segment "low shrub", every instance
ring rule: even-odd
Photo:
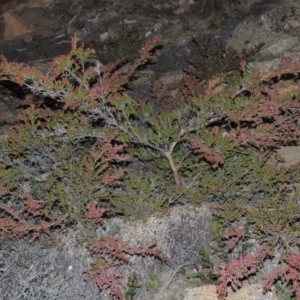
[[[282,254],[281,265],[271,273],[264,286],[267,290],[277,280],[291,283],[293,291],[299,300],[299,268],[297,264],[299,240],[299,213],[297,197],[291,199],[287,188],[299,180],[299,165],[286,168],[268,164],[275,150],[281,146],[298,144],[299,136],[299,90],[293,90],[281,96],[278,83],[291,76],[297,79],[300,63],[286,60],[280,69],[264,74],[254,70],[249,71],[242,61],[240,73],[229,73],[214,81],[199,83],[194,77],[186,76],[180,81],[168,85],[160,81],[153,84],[152,91],[154,101],[138,101],[126,96],[126,88],[140,67],[153,57],[153,50],[160,39],[148,40],[140,51],[140,57],[128,64],[117,62],[103,65],[96,59],[89,59],[93,51],[79,46],[75,36],[70,54],[54,59],[51,71],[47,75],[34,68],[23,64],[9,63],[3,56],[0,71],[1,78],[15,82],[27,88],[35,97],[20,102],[24,109],[16,118],[15,126],[1,139],[0,157],[2,165],[0,181],[1,201],[0,238],[8,235],[21,236],[32,232],[32,241],[42,232],[49,233],[51,228],[72,226],[83,220],[104,226],[103,216],[121,215],[128,218],[141,218],[174,205],[190,202],[196,205],[207,202],[216,209],[215,217],[224,228],[229,228],[243,219],[249,235],[256,239],[261,246],[258,252],[220,266],[220,283],[217,289],[221,297],[225,296],[229,285],[234,289],[240,287],[243,280],[259,271],[266,258],[270,257],[279,249]],[[88,279],[95,277],[100,289],[108,288],[115,299],[124,299],[124,293],[120,281],[121,275],[116,267],[128,261],[125,255],[151,255],[163,260],[162,254],[152,246],[145,249],[132,248],[116,237],[105,237],[103,241],[90,243],[91,250],[99,255],[99,259],[86,274]],[[243,227],[223,233],[229,243],[228,250],[232,250],[246,235]],[[257,204],[254,200],[257,195],[264,195],[264,200]]]

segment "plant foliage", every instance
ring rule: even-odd
[[[266,259],[272,256],[277,249],[282,255],[279,266],[270,275],[265,284],[266,291],[277,279],[291,284],[293,293],[300,299],[299,282],[299,221],[300,215],[297,193],[293,196],[289,194],[289,187],[296,189],[295,182],[299,181],[299,166],[285,167],[268,163],[278,147],[296,144],[299,140],[299,121],[300,115],[299,90],[292,90],[285,94],[281,93],[279,83],[288,76],[294,76],[296,81],[300,65],[299,61],[286,60],[278,70],[270,70],[267,74],[247,69],[245,61],[241,63],[239,72],[231,73],[230,61],[221,66],[221,71],[228,73],[215,82],[198,82],[203,76],[186,76],[176,83],[166,84],[160,81],[153,83],[152,100],[138,101],[127,96],[126,89],[138,68],[153,58],[153,50],[161,39],[147,40],[139,52],[139,57],[129,64],[125,64],[121,61],[104,65],[99,61],[90,59],[93,51],[77,45],[78,39],[74,37],[70,54],[55,58],[50,73],[44,74],[37,69],[24,64],[12,63],[1,57],[0,75],[2,79],[9,80],[27,88],[35,96],[20,102],[24,110],[16,117],[15,126],[1,138],[0,215],[0,238],[10,235],[21,236],[31,233],[34,240],[42,232],[49,233],[51,228],[72,226],[84,221],[105,226],[103,216],[121,215],[132,218],[143,218],[155,212],[165,210],[170,206],[188,202],[198,205],[203,202],[209,202],[215,209],[214,230],[216,235],[221,236],[221,227],[230,229],[222,235],[228,242],[228,251],[232,251],[239,243],[250,236],[258,241],[261,247],[257,252],[220,266],[218,291],[221,297],[225,297],[229,284],[234,289],[239,288],[244,279],[258,272]],[[124,291],[118,266],[127,263],[130,255],[148,255],[165,260],[162,254],[152,244],[144,249],[127,245],[117,237],[103,237],[102,241],[91,243],[91,249],[99,258],[86,273],[87,279],[95,278],[100,289],[108,289],[115,299],[123,299]],[[263,201],[255,201],[257,195],[264,195]],[[234,56],[235,69],[238,64]]]

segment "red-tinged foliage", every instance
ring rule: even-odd
[[[109,289],[110,293],[110,295],[114,298],[112,299],[120,300],[124,300],[126,299],[123,294],[121,289],[125,286],[124,285],[121,280],[122,276],[120,272],[115,268],[114,267],[110,267],[110,268],[105,269],[105,271],[101,272],[96,276],[95,281],[98,287],[102,288]]]
[[[101,155],[105,162],[121,162],[128,161],[131,157],[131,155],[127,154],[120,154],[128,145],[124,143],[123,144],[119,144],[113,143],[118,135],[120,130],[116,129],[112,137],[103,139],[97,144],[95,148],[96,151],[94,154],[92,150],[91,155],[94,158],[96,152],[96,155],[99,156]],[[100,151],[100,155],[99,154]]]
[[[122,282],[122,275],[116,268],[116,267],[130,262],[129,256],[137,255],[144,256],[151,256],[161,260],[162,261],[167,261],[166,257],[162,255],[161,251],[155,248],[157,242],[152,241],[147,247],[143,248],[136,246],[132,246],[124,242],[117,236],[103,236],[102,240],[93,243],[90,249],[93,253],[99,255],[100,259],[94,262],[89,270],[85,270],[85,280],[90,280],[95,277],[96,283],[101,290],[108,289],[113,297],[113,299],[119,300],[125,300],[126,298],[121,290],[124,285]]]
[[[3,79],[10,80],[21,85],[23,85],[25,80],[29,78],[38,78],[43,75],[42,74],[39,70],[34,67],[31,67],[23,63],[8,62],[6,58],[2,55],[0,56],[1,66],[0,77]]]
[[[109,169],[110,163],[117,163],[124,162],[128,161],[131,157],[131,155],[124,153],[124,149],[128,145],[120,143],[115,143],[115,139],[118,134],[118,131],[115,131],[112,137],[108,138],[104,138],[99,142],[92,147],[90,151],[90,155],[88,159],[84,162],[84,166],[87,172],[93,174],[92,176],[98,177],[102,181],[104,185],[109,185],[109,186],[122,184],[122,179],[124,176],[125,170],[122,168]]]
[[[0,240],[1,240],[8,235],[12,234],[12,231],[16,224],[16,222],[14,220],[6,218],[0,218]],[[0,208],[1,210],[2,208],[2,204]]]
[[[160,36],[148,41],[140,51],[140,56],[131,65],[121,66],[120,62],[112,63],[105,66],[98,62],[92,63],[87,63],[89,56],[94,50],[83,50],[83,45],[78,45],[78,38],[73,36],[70,54],[54,58],[50,72],[44,74],[37,69],[24,64],[10,63],[1,55],[0,77],[27,87],[36,97],[19,102],[24,109],[15,119],[15,126],[7,135],[10,157],[21,157],[25,148],[32,137],[36,138],[40,132],[47,138],[53,135],[53,143],[50,148],[38,139],[36,146],[37,151],[48,151],[49,156],[60,166],[59,174],[60,178],[68,179],[62,175],[64,170],[68,170],[72,162],[76,162],[76,156],[66,160],[55,157],[55,147],[63,146],[61,155],[68,157],[68,150],[73,149],[67,142],[67,137],[61,144],[59,138],[66,134],[71,139],[75,128],[70,127],[79,125],[69,115],[78,117],[81,133],[85,127],[90,128],[93,116],[89,120],[90,114],[90,109],[105,106],[100,117],[111,120],[114,107],[113,101],[117,101],[138,68],[153,58],[153,50],[160,41]],[[132,157],[123,150],[128,146],[116,140],[119,134],[118,130],[113,132],[110,128],[102,134],[88,151],[89,155],[83,158],[79,167],[83,166],[85,179],[94,184],[98,188],[96,197],[107,196],[108,192],[100,193],[108,186],[121,185],[125,170],[120,167],[120,163],[126,162]],[[102,289],[109,289],[110,293],[114,299],[124,299],[122,292],[122,275],[115,267],[127,263],[130,255],[152,256],[164,260],[165,259],[159,250],[155,249],[155,242],[144,249],[136,246],[129,246],[118,238],[106,237],[102,242],[92,244],[91,251],[99,255],[101,259],[92,264],[92,269],[86,272],[86,279],[94,278],[98,286]],[[38,201],[29,193],[24,193],[22,198],[23,206],[18,211],[1,204],[0,209],[3,216],[0,220],[0,239],[8,235],[20,237],[30,234],[32,242],[42,233],[50,234],[50,228],[61,225],[59,221],[51,222],[48,211],[44,209],[42,202]],[[87,212],[77,215],[104,227],[103,214],[110,209],[99,207],[93,202],[85,205]],[[65,191],[64,187],[57,191],[58,196]],[[66,131],[55,129],[63,124]],[[24,139],[20,138],[25,132],[29,134]],[[2,195],[8,192],[3,188]],[[54,210],[51,202],[50,208]],[[67,123],[72,119],[72,124]],[[51,211],[51,216],[56,214]],[[71,145],[75,148],[79,145]]]
[[[9,193],[9,190],[5,187],[1,185],[0,186],[0,198],[4,196]]]
[[[224,164],[224,161],[220,154],[212,148],[210,148],[204,145],[205,144],[201,141],[197,141],[191,140],[189,141],[191,149],[201,156],[202,157],[210,164],[212,165],[212,168],[216,168],[221,165]]]
[[[245,238],[245,235],[246,233],[244,228],[232,228],[232,229],[227,231],[224,233],[223,234],[223,238],[227,239],[228,241],[226,248],[228,251],[232,251],[239,242]]]
[[[157,110],[162,110],[174,111],[174,109],[179,109],[185,105],[190,103],[190,100],[197,95],[201,94],[203,91],[203,86],[198,83],[192,76],[186,76],[181,79],[169,83],[165,83],[163,80],[159,80],[152,83],[151,88],[151,96],[155,101],[155,106]]]
[[[19,102],[26,110],[16,117],[15,127],[7,134],[10,157],[20,158],[29,141],[39,134],[29,134],[27,140],[17,139],[31,130],[36,133],[42,131],[48,137],[52,134],[58,136],[62,133],[51,131],[50,122],[59,118],[65,126],[68,135],[72,138],[72,127],[89,130],[93,121],[103,123],[103,136],[93,136],[92,147],[88,149],[89,156],[82,159],[84,179],[98,186],[97,199],[108,195],[100,192],[107,187],[112,188],[123,183],[125,170],[118,164],[130,160],[130,155],[125,153],[127,145],[118,141],[119,131],[111,132],[117,127],[122,130],[122,118],[131,119],[131,115],[118,115],[118,102],[133,77],[140,67],[154,57],[153,50],[160,41],[160,37],[148,40],[140,51],[140,58],[135,59],[132,64],[123,65],[120,61],[106,65],[88,59],[93,50],[83,50],[83,45],[78,45],[78,38],[74,35],[70,54],[55,58],[49,73],[45,75],[37,69],[24,64],[10,63],[1,55],[0,77],[26,87],[34,94],[42,97],[37,102],[35,98]],[[257,148],[263,153],[278,147],[297,142],[300,136],[299,123],[300,114],[299,110],[300,104],[296,96],[286,101],[282,98],[277,84],[285,74],[299,74],[300,62],[286,59],[280,68],[263,74],[254,71],[252,75],[242,83],[249,95],[245,96],[234,88],[226,92],[225,80],[211,81],[205,91],[204,82],[198,82],[188,75],[181,81],[169,83],[158,82],[152,85],[152,96],[160,107],[171,111],[182,106],[195,111],[186,118],[200,118],[195,120],[186,120],[189,126],[182,122],[183,127],[180,134],[180,140],[189,140],[190,149],[182,161],[187,160],[192,151],[200,156],[216,171],[226,168],[226,155],[214,148],[218,141],[209,145],[201,140],[201,134],[211,133],[221,136],[219,128],[224,124],[229,129],[225,136],[233,141],[240,154],[244,148]],[[130,256],[137,255],[154,257],[166,261],[154,242],[144,248],[129,245],[117,237],[104,236],[102,240],[92,244],[91,251],[99,257],[85,273],[87,280],[95,279],[100,289],[108,289],[114,299],[124,299],[122,276],[117,267],[130,262]],[[42,233],[50,234],[50,227],[59,226],[59,221],[50,222],[47,209],[29,193],[25,193],[22,198],[23,206],[18,212],[0,203],[0,209],[3,216],[0,220],[0,239],[9,234],[18,238],[31,233],[31,242]],[[263,246],[257,253],[220,266],[218,293],[224,298],[230,285],[235,290],[241,286],[243,280],[256,273],[271,250]],[[270,274],[265,284],[266,291],[277,280],[292,284],[293,291],[300,300],[299,278],[300,270],[300,254],[292,254]],[[75,215],[105,227],[103,216],[109,209],[98,206],[94,199],[87,197],[91,203],[83,204],[87,211]],[[212,104],[208,108],[209,124],[202,123],[202,106],[192,106],[191,98],[204,93]],[[228,241],[227,250],[231,251],[245,236],[245,229],[234,228],[223,235]],[[180,175],[171,153],[178,142],[173,142],[172,151],[163,152],[169,161],[177,186],[180,182]],[[37,150],[46,149],[57,166],[66,168],[77,159],[61,161],[44,147],[37,145]],[[253,180],[250,175],[251,166],[245,166],[244,171],[239,173],[239,177],[249,173],[249,181]],[[9,193],[5,186],[0,186],[0,198]],[[139,143],[147,148],[151,143],[144,138]],[[195,139],[185,138],[184,133],[193,132]],[[279,231],[283,225],[279,223],[270,228]],[[72,124],[68,123],[70,115],[78,117]],[[63,144],[56,140],[51,149],[66,143],[66,138]],[[212,177],[207,187],[217,186]],[[246,74],[246,63],[242,62],[242,70]],[[133,127],[128,130],[123,130],[122,135],[130,133]],[[257,225],[263,228],[264,224],[260,218]],[[235,105],[235,101],[241,103],[240,110]],[[58,175],[67,182],[63,172]],[[70,173],[74,174],[75,169],[70,168]],[[161,133],[158,128],[157,133],[158,138]],[[228,217],[227,224],[233,221]],[[282,182],[281,192],[285,189]],[[233,164],[233,173],[237,165]],[[56,202],[50,209],[55,209]],[[86,146],[84,142],[79,148]],[[151,147],[157,150],[159,146]],[[234,179],[231,184],[236,184]],[[73,148],[69,145],[72,153]]]
[[[242,281],[248,278],[258,272],[261,267],[263,262],[269,254],[269,252],[266,247],[261,247],[257,253],[252,255],[248,255],[236,261],[232,261],[227,264],[220,264],[220,270],[217,274],[221,276],[218,279],[219,283],[217,287],[217,292],[221,299],[223,299],[227,296],[228,288],[231,287],[234,291],[241,287]]]
[[[32,234],[30,242],[33,242],[42,233],[50,234],[50,228],[55,227],[60,225],[60,221],[53,222],[51,223],[46,221],[34,222],[29,221],[25,219],[21,215],[9,208],[3,205],[0,205],[0,209],[7,213],[7,217],[0,218],[0,240],[1,240],[8,235],[21,238],[29,234]],[[10,215],[13,218],[9,218]]]
[[[47,211],[43,209],[43,205],[37,201],[33,199],[32,195],[29,193],[27,192],[23,194],[24,199],[23,201],[24,205],[22,209],[22,213],[26,219],[27,218],[30,216],[30,215],[34,217],[39,216],[47,216],[48,212]]]
[[[127,86],[131,79],[134,75],[139,67],[145,64],[154,57],[153,51],[157,45],[161,42],[162,38],[161,37],[157,37],[146,41],[143,47],[140,51],[140,57],[134,60],[133,63],[128,66],[121,68],[119,67],[120,61],[114,62],[107,65],[103,65],[99,63],[94,66],[96,77],[101,80],[93,86],[89,91],[89,95],[91,96],[90,101],[89,107],[100,105],[98,104],[99,99],[106,99],[106,101],[112,103],[120,98],[120,94],[127,90],[124,88]]]
[[[158,258],[163,261],[167,260],[162,254],[160,250],[154,249],[156,245],[156,241],[152,241],[147,247],[143,248],[136,246],[131,246],[121,240],[121,238],[117,236],[113,237],[114,236],[104,236],[101,241],[96,242],[92,244],[91,249],[92,252],[99,254],[102,259],[106,262],[111,262],[115,265],[126,263],[129,261],[128,257],[125,255],[133,255],[152,256]]]
[[[113,298],[115,300],[127,300],[122,292],[122,287],[123,289],[124,285],[122,281],[122,274],[114,267],[110,267],[101,261],[97,261],[91,264],[91,269],[88,270],[89,273],[86,273],[84,278],[86,281],[90,281],[94,276],[91,275],[90,272],[96,272],[95,281],[97,285],[101,290],[105,289],[109,290],[110,294]]]
[[[0,204],[0,209],[5,212],[5,213],[13,218],[13,219],[18,220],[19,218],[19,213],[15,212],[14,210],[7,206],[3,204]]]
[[[247,106],[242,110],[227,112],[227,118],[228,122],[233,122],[237,124],[244,124],[244,126],[238,126],[230,131],[230,133],[226,136],[234,141],[237,147],[243,147],[248,145],[252,145],[261,149],[272,149],[298,141],[300,134],[299,126],[295,120],[300,115],[296,110],[299,106],[299,102],[285,102],[276,97],[274,93],[270,100],[260,99],[259,97],[257,101],[249,102]],[[291,110],[294,109],[293,118],[291,118]]]
[[[275,149],[279,147],[283,144],[287,145],[298,140],[300,133],[295,122],[285,128],[286,122],[280,127],[275,127],[271,124],[262,124],[258,126],[255,130],[250,130],[246,128],[238,128],[234,130],[227,135],[228,138],[232,139],[237,147],[244,147],[250,145],[252,145],[260,149]]]
[[[104,184],[108,186],[117,185],[122,185],[123,183],[124,182],[120,179],[123,179],[125,174],[125,170],[120,168],[119,169],[113,170],[108,173],[104,174],[102,178]]]
[[[50,234],[50,230],[51,228],[60,226],[61,222],[60,221],[52,222],[51,223],[46,221],[42,221],[36,225],[35,226],[32,231],[32,236],[29,242],[33,242],[36,238],[38,238],[40,234],[44,233],[49,235]]]
[[[30,91],[37,95],[51,97],[53,103],[64,103],[64,110],[75,110],[86,101],[90,107],[99,105],[99,99],[105,99],[105,101],[110,102],[118,99],[131,79],[134,74],[140,66],[148,62],[153,56],[153,49],[161,42],[161,37],[156,37],[146,42],[140,52],[141,57],[136,59],[131,65],[121,68],[119,62],[104,65],[97,63],[86,68],[85,63],[89,56],[94,51],[89,49],[83,51],[83,45],[77,46],[78,39],[75,35],[72,40],[72,46],[70,54],[57,57],[53,61],[51,71],[45,75],[37,69],[23,64],[8,62],[5,57],[1,56],[1,62],[0,75],[3,79],[7,79],[17,83],[22,86],[25,84]],[[96,83],[92,84],[95,78],[98,79]],[[72,84],[72,80],[76,85]]]
[[[194,77],[187,75],[186,74],[183,78],[182,83],[183,88],[180,89],[185,99],[186,99],[185,102],[188,102],[188,99],[191,97],[197,97],[202,94],[204,93],[204,83],[199,83]]]
[[[86,219],[94,223],[95,224],[101,224],[102,227],[105,228],[105,224],[103,218],[104,213],[110,210],[108,209],[110,208],[98,207],[96,203],[91,203],[86,205],[87,211],[84,216]]]
[[[9,235],[16,237],[22,237],[31,234],[30,242],[34,241],[42,233],[50,234],[50,228],[55,227],[60,225],[60,221],[50,222],[43,220],[37,220],[36,217],[47,218],[47,211],[43,209],[43,205],[34,200],[30,193],[23,193],[23,201],[24,205],[19,212],[3,204],[0,204],[0,209],[4,214],[2,218],[0,218],[0,240]],[[31,217],[31,220],[28,218]]]
[[[263,78],[263,80],[268,80],[277,78],[277,80],[281,78],[283,75],[287,74],[291,74],[298,75],[300,68],[300,59],[294,59],[290,57],[286,57],[288,58],[283,59],[280,67],[278,68],[271,68],[266,74],[262,74],[261,73],[260,78]]]
[[[295,294],[297,300],[300,300],[300,254],[290,254],[287,258],[285,263],[275,268],[264,283],[264,287],[263,285],[265,291],[270,290],[272,286],[275,282],[279,280],[284,283],[291,284],[292,286],[292,290]]]

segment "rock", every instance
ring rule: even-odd
[[[224,300],[279,300],[275,292],[271,292],[263,293],[261,285],[257,284],[253,284],[242,288],[235,293],[231,292]],[[216,291],[216,286],[212,285],[207,285],[196,288],[186,289],[183,300],[219,300]]]
[[[30,32],[31,31],[29,27],[24,24],[23,24],[22,20],[18,19],[19,18],[13,15],[13,14],[9,12],[5,12],[3,16],[5,23],[5,28],[4,37],[5,39],[9,39],[17,37],[21,35],[23,35]]]
[[[298,30],[300,23],[298,15],[299,15],[300,4],[293,1],[285,1],[284,5],[273,6],[271,2],[266,1],[253,6],[253,13],[245,16],[232,31],[231,36],[226,40],[226,44],[241,52],[243,48],[256,45],[263,41],[264,45],[256,56],[256,61],[251,63],[251,67],[258,67],[261,71],[266,71],[273,67],[279,67],[283,57],[299,57],[298,49],[299,49]],[[223,35],[226,35],[224,29],[222,29]],[[258,9],[259,5],[262,7]]]
[[[190,288],[185,291],[183,300],[218,300],[216,292],[216,286],[212,285],[205,285],[200,287],[194,288]]]
[[[284,165],[286,166],[290,166],[296,164],[300,162],[300,147],[298,146],[285,146],[287,147],[282,147],[277,151],[280,156],[284,159]]]
[[[127,278],[133,273],[135,273],[139,282],[145,284],[151,279],[151,274],[159,274],[160,288],[152,293],[160,293],[159,299],[168,299],[169,296],[179,294],[187,284],[182,280],[176,280],[178,271],[181,267],[188,266],[192,266],[198,263],[200,259],[199,250],[202,247],[207,248],[211,242],[210,229],[210,225],[206,220],[211,214],[210,209],[205,205],[195,209],[189,205],[171,208],[166,214],[159,214],[151,216],[145,221],[124,222],[121,218],[115,218],[107,220],[105,231],[102,227],[97,230],[97,234],[100,238],[103,235],[117,235],[127,242],[131,245],[148,246],[154,239],[157,243],[157,247],[169,260],[169,264],[162,264],[159,260],[149,257],[142,258],[136,256],[132,256],[129,266],[124,266],[123,273]],[[145,290],[141,289],[138,293],[140,299],[150,299]],[[166,285],[165,289],[161,288]]]
[[[121,267],[125,284],[134,273],[139,283],[143,284],[143,288],[137,290],[138,299],[143,300],[155,299],[155,295],[159,294],[159,299],[170,299],[180,294],[190,284],[178,276],[179,268],[199,263],[199,250],[202,246],[207,247],[211,240],[209,226],[206,220],[211,213],[206,205],[196,209],[189,207],[175,207],[164,215],[154,215],[144,222],[140,221],[132,222],[125,222],[119,218],[115,218],[107,220],[105,229],[98,228],[98,236],[107,235],[116,235],[133,246],[146,246],[155,238],[157,242],[157,248],[161,249],[163,254],[168,257],[169,263],[164,263],[151,257],[140,257],[132,255],[130,259],[130,263]],[[17,299],[15,295],[19,295],[25,286],[30,285],[30,291],[35,294],[37,299],[41,299],[44,290],[44,299],[50,300],[53,293],[57,293],[60,300],[75,299],[75,295],[80,299],[90,300],[95,299],[112,299],[107,295],[107,291],[100,293],[96,286],[94,281],[87,283],[83,281],[82,271],[88,268],[90,263],[94,260],[86,248],[76,245],[75,235],[79,233],[72,230],[50,236],[42,236],[36,241],[30,244],[26,238],[17,240],[5,240],[0,243],[0,253],[1,281],[8,284],[0,285],[0,294],[6,293],[12,299]],[[154,282],[153,275],[157,276],[157,287]],[[86,232],[87,236],[92,232]]]
[[[0,300],[22,299],[27,296],[33,299],[58,299],[62,300],[81,299],[89,300],[100,299],[100,292],[95,283],[83,281],[84,277],[82,271],[88,267],[91,260],[87,249],[83,247],[78,247],[74,238],[70,233],[68,237],[61,234],[61,235],[40,237],[38,242],[29,243],[27,238],[19,239],[7,239],[1,240],[0,249],[1,285],[0,286]]]

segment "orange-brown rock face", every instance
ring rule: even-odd
[[[18,37],[32,32],[40,33],[46,29],[54,25],[51,21],[44,19],[45,14],[48,10],[53,8],[55,4],[55,0],[6,0],[0,8],[0,18],[1,16],[3,21],[2,37],[5,39],[13,39]]]

